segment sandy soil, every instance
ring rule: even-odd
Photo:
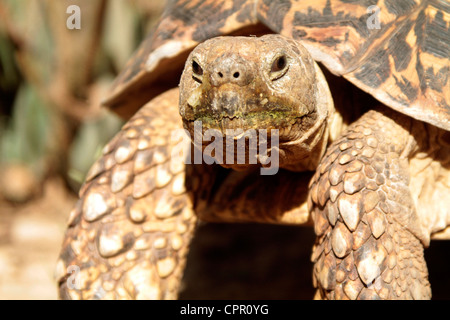
[[[52,180],[45,184],[42,191],[42,197],[21,206],[0,202],[0,299],[57,299],[56,287],[53,275],[54,270],[65,229],[66,221],[71,208],[76,199],[72,194],[68,193],[64,184],[59,180]]]

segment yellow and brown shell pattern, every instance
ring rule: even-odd
[[[143,104],[159,93],[177,85],[185,59],[194,46],[207,39],[226,34],[258,35],[262,33],[274,32],[301,40],[316,61],[320,61],[332,72],[345,78],[387,105],[414,118],[430,123],[446,130],[450,130],[450,2],[434,0],[423,1],[415,0],[366,0],[360,1],[338,0],[291,1],[275,0],[171,0],[158,26],[141,45],[117,79],[110,96],[104,103],[124,115],[130,116]]]

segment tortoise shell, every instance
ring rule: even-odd
[[[158,94],[177,85],[185,61],[189,53],[197,44],[215,36],[232,34],[247,35],[258,35],[268,33],[277,33],[300,40],[315,60],[320,62],[335,75],[342,76],[386,105],[415,119],[424,121],[446,130],[450,130],[450,2],[435,0],[422,1],[406,0],[367,0],[361,1],[339,0],[298,1],[290,0],[171,0],[155,30],[145,39],[116,80],[109,96],[103,103],[127,119],[144,104]]]

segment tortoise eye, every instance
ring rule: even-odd
[[[275,72],[280,71],[285,68],[287,61],[286,63],[286,58],[284,55],[279,57],[273,62],[271,69],[271,72]]]
[[[202,83],[203,70],[199,63],[195,60],[192,61],[193,79],[196,81],[200,83]]]
[[[288,60],[285,54],[279,56],[273,61],[270,72],[270,77],[272,81],[276,80],[282,77],[286,72],[288,68]]]
[[[192,69],[195,75],[200,76],[204,75],[203,74],[203,70],[197,61],[193,60],[192,65]]]

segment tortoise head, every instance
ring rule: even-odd
[[[223,147],[232,143],[238,148],[238,141],[244,139],[252,139],[252,135],[261,143],[261,132],[272,139],[268,146],[269,153],[276,148],[280,155],[279,166],[288,167],[303,161],[322,138],[324,120],[327,116],[329,106],[325,106],[322,97],[323,76],[305,48],[295,41],[278,35],[266,35],[262,37],[220,37],[209,40],[196,47],[190,55],[185,66],[180,85],[180,103],[179,110],[186,128],[193,137],[198,129],[205,136],[223,137]],[[244,163],[232,163],[220,162],[223,166],[238,169],[246,168],[252,160],[249,156]],[[215,151],[214,158],[223,160],[224,153]],[[242,149],[250,153],[252,146],[244,143]],[[204,151],[211,139],[201,140]],[[260,152],[255,152],[255,158],[261,165]],[[276,145],[272,144],[276,136]]]

